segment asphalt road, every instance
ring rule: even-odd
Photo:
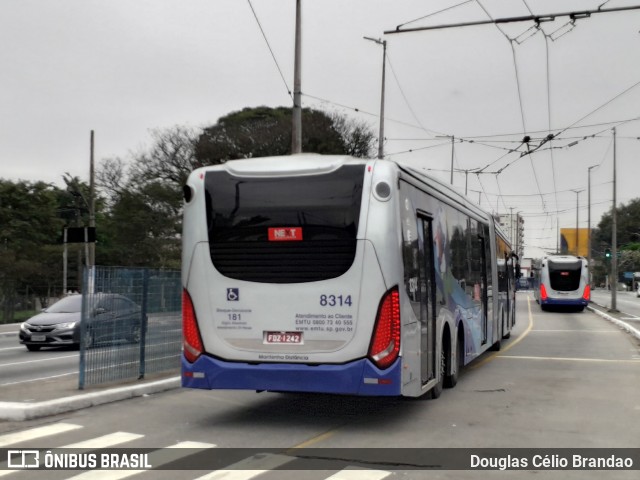
[[[618,291],[616,294],[616,306],[618,310],[629,315],[624,320],[628,321],[632,324],[640,326],[640,298],[636,297],[636,292],[622,292]],[[600,289],[592,290],[591,297],[592,301],[600,305],[610,308],[612,304],[611,291]]]
[[[22,383],[32,383],[41,380],[77,377],[79,369],[79,352],[78,347],[67,346],[61,347],[45,347],[38,351],[28,351],[24,345],[19,344],[18,335],[19,323],[10,325],[0,325],[0,388]],[[163,331],[158,319],[153,325],[154,328],[149,330],[147,336],[148,345],[147,354],[148,360],[154,357],[154,352],[159,351],[155,356],[162,359],[167,349],[166,342],[171,341],[175,343],[175,338],[180,336],[180,330],[176,331],[175,322],[171,322]],[[139,346],[135,344],[128,344],[124,342],[119,342],[135,364],[139,357]],[[109,348],[109,344],[95,346],[91,351],[93,355],[100,355],[100,349]]]
[[[19,344],[17,330],[20,325],[10,326],[5,325],[0,332],[0,387],[23,382],[32,382],[40,379],[70,376],[78,373],[79,352],[77,348],[65,347],[48,348],[37,352],[29,352],[24,345]]]
[[[588,311],[580,313],[542,312],[527,292],[518,292],[518,322],[510,340],[505,342],[501,351],[487,353],[463,371],[457,387],[446,391],[435,401],[420,399],[387,399],[226,391],[175,390],[38,420],[0,423],[0,443],[9,437],[9,448],[53,448],[91,441],[93,445],[114,445],[136,448],[193,447],[283,449],[284,455],[291,448],[523,448],[640,448],[640,341],[606,320]],[[242,471],[209,473],[207,478],[250,479],[260,474],[260,480],[388,479],[531,478],[532,471],[489,472],[467,471],[411,471],[389,465],[369,472],[335,469],[306,471],[302,464],[298,470],[261,472],[282,458],[264,455]],[[638,479],[636,471],[556,471],[539,473],[544,479]],[[185,469],[178,471],[139,472],[138,479],[197,479],[208,473]],[[53,480],[73,477],[81,472],[12,472],[11,479],[44,478]],[[158,451],[153,462],[162,461],[162,454],[178,456],[177,449]],[[122,476],[103,478],[126,478],[130,472],[121,472]]]

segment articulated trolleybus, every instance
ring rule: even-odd
[[[303,154],[294,156],[238,160],[193,171],[185,186],[183,249],[183,329],[182,386],[191,388],[324,393],[376,396],[439,396],[443,387],[454,387],[461,367],[509,336],[515,321],[515,256],[492,216],[443,183],[388,160],[365,160],[348,157]]]
[[[569,255],[552,255],[544,258],[539,268],[534,270],[537,284],[534,289],[534,297],[544,311],[551,307],[566,307],[575,308],[581,311],[589,304],[590,298],[589,271],[586,258]]]

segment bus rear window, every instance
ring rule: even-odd
[[[334,278],[346,272],[354,260],[364,176],[364,165],[346,165],[328,174],[276,178],[236,177],[224,171],[207,172],[205,179],[207,220],[211,257],[214,265],[224,276],[244,280],[275,283],[291,283]]]
[[[556,291],[573,291],[578,290],[580,286],[582,263],[581,261],[567,263],[565,262],[560,263],[551,261],[548,261],[549,280],[551,288]]]

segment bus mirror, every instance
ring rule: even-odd
[[[516,263],[515,268],[516,279],[517,278],[521,278],[522,276],[521,268],[519,263]]]

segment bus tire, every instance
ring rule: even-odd
[[[510,328],[505,334],[505,322],[503,317],[502,328],[502,339],[509,339],[511,336],[511,332]]]
[[[445,353],[443,348],[441,351],[440,366],[439,364],[440,371],[438,381],[434,387],[429,391],[429,398],[434,400],[440,397],[443,390],[445,373],[446,372],[445,367],[446,358]]]
[[[459,337],[456,337],[456,342],[455,351],[451,353],[450,358],[451,365],[449,366],[448,371],[451,372],[450,374],[445,376],[444,381],[444,388],[451,388],[455,387],[458,381],[460,369],[462,368],[464,351],[463,352],[464,347],[462,342]],[[455,358],[455,366],[453,362]]]

